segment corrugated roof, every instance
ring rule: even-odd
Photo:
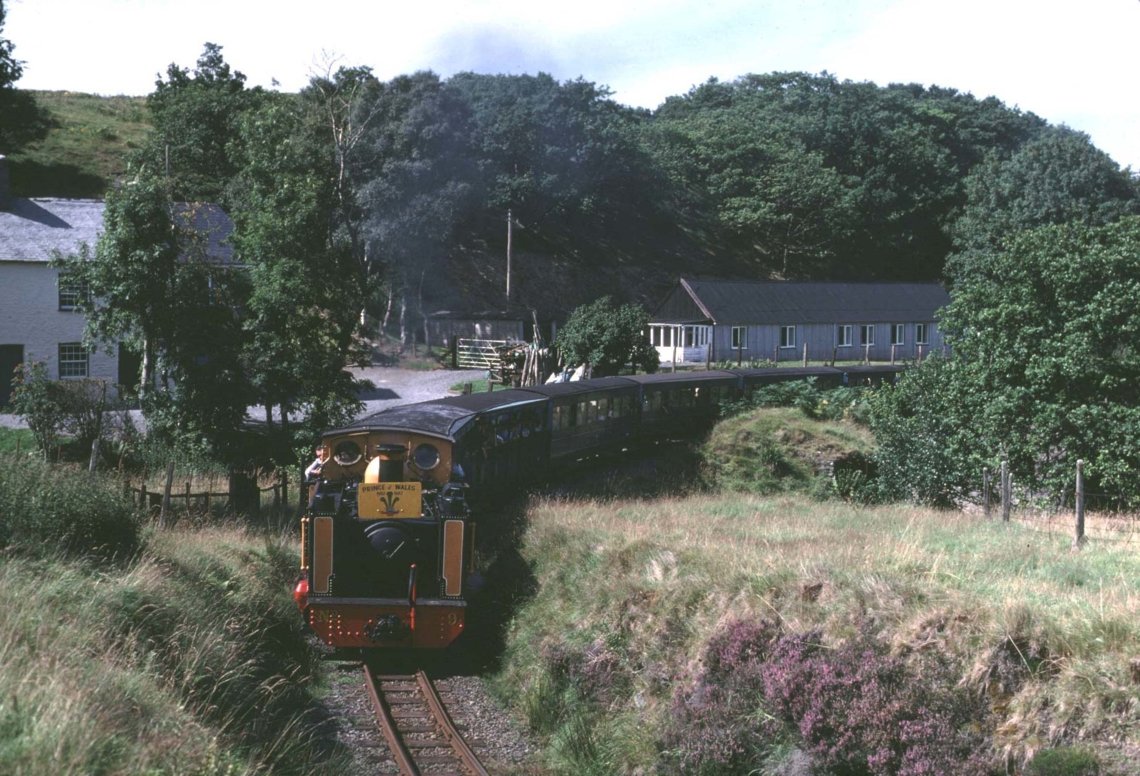
[[[104,201],[94,199],[12,198],[0,212],[0,261],[51,262],[54,251],[65,255],[74,253],[84,241],[93,249],[103,228]],[[174,207],[183,224],[192,227],[204,235],[206,256],[215,263],[228,264],[233,262],[233,251],[227,240],[234,229],[232,221],[219,205],[209,203],[179,203]]]
[[[712,322],[719,324],[777,324],[903,322],[933,320],[935,312],[949,303],[949,294],[937,283],[873,282],[717,281],[682,279],[682,283],[699,307],[709,312]]]

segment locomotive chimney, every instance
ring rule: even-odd
[[[379,461],[379,474],[381,482],[399,482],[404,480],[404,466],[406,451],[403,445],[395,444],[385,444],[379,446],[377,450]]]

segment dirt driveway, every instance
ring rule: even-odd
[[[388,407],[440,398],[447,395],[451,386],[484,378],[487,372],[480,370],[438,370],[426,371],[374,366],[350,370],[356,377],[370,380],[376,387],[361,394],[361,398],[365,405],[358,417],[372,414]],[[0,427],[21,428],[27,426],[20,418],[11,414],[0,414]],[[248,414],[251,418],[260,419],[265,411],[258,407],[251,407]],[[131,411],[132,417],[141,429],[141,418],[137,411]]]
[[[482,370],[441,370],[423,371],[374,366],[350,370],[356,377],[370,380],[376,387],[360,395],[366,406],[359,416],[372,414],[388,407],[445,397],[452,386],[485,378],[487,373]]]

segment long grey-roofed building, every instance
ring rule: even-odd
[[[649,335],[663,363],[702,363],[722,361],[790,361],[803,359],[805,345],[809,360],[864,360],[880,361],[919,358],[944,347],[936,313],[950,301],[946,290],[938,283],[868,282],[737,281],[682,279],[651,316]]]

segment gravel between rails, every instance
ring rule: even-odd
[[[481,678],[473,676],[450,676],[434,680],[438,692],[456,727],[490,773],[498,775],[527,776],[544,772],[537,764],[537,750],[521,728],[488,693]],[[359,662],[344,662],[330,667],[330,690],[323,702],[328,713],[331,737],[351,755],[350,773],[354,776],[388,775],[398,772],[375,720]]]

